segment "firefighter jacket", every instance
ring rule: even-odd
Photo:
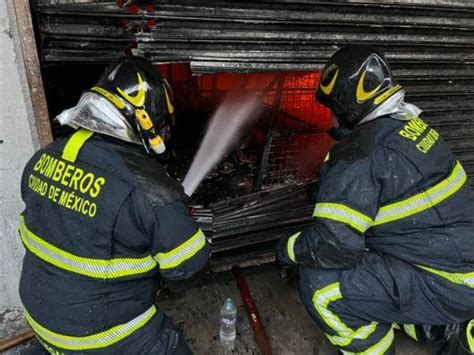
[[[435,129],[431,128],[420,118],[402,121],[385,116],[357,127],[331,150],[320,172],[320,182],[314,214],[314,223],[302,231],[290,237],[280,245],[278,252],[280,260],[316,268],[339,269],[352,268],[367,251],[388,255],[417,267],[422,272],[464,288],[474,289],[474,199],[464,170]]]
[[[205,236],[188,213],[181,186],[167,175],[163,167],[145,154],[141,147],[96,135],[89,131],[81,129],[69,137],[57,140],[46,148],[35,153],[24,170],[21,186],[22,196],[26,207],[20,218],[20,237],[26,249],[20,284],[20,295],[24,307],[25,317],[45,348],[68,352],[97,350],[103,352],[141,330],[161,313],[154,304],[160,278],[174,281],[188,279],[204,268],[208,260],[209,249]]]

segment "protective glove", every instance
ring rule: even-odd
[[[175,299],[184,298],[187,290],[190,289],[199,287],[204,284],[211,283],[210,275],[210,271],[207,266],[198,271],[189,278],[180,280],[164,279],[162,285],[162,292],[166,295],[171,296]]]
[[[277,244],[276,251],[276,258],[278,262],[282,265],[292,266],[297,265],[289,258],[288,254],[288,250],[287,246],[288,240],[290,237],[289,235],[288,237],[284,237],[279,240]]]
[[[294,283],[296,279],[296,266],[297,264],[290,260],[287,254],[287,247],[288,237],[283,237],[278,243],[276,249],[276,265],[278,273],[280,277],[285,283],[290,284]]]
[[[276,263],[277,270],[280,278],[281,278],[283,282],[290,285],[292,284],[296,284],[298,271],[297,273],[297,266],[296,264],[291,266],[282,264],[277,260]]]

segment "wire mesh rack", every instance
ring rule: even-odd
[[[290,183],[314,180],[321,164],[324,158],[324,155],[331,143],[330,139],[324,134],[316,130],[287,130],[285,131],[273,131],[270,138],[268,159],[261,186],[263,189],[277,185],[285,185]]]
[[[258,185],[261,190],[277,185],[283,185],[296,182],[302,182],[315,179],[317,173],[326,153],[334,142],[324,133],[331,125],[330,114],[327,108],[315,102],[314,96],[315,88],[319,84],[320,72],[303,72],[301,73],[286,73],[281,75],[276,83],[274,90],[265,98],[264,102],[269,105],[272,116],[268,130],[266,144],[262,159]]]

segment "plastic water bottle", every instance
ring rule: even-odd
[[[220,311],[220,342],[224,347],[225,351],[230,351],[234,350],[235,345],[236,333],[236,319],[237,311],[232,299],[228,298],[225,302]]]

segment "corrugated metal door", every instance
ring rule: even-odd
[[[330,55],[342,45],[352,43],[369,43],[382,48],[393,67],[395,75],[407,90],[407,100],[418,105],[424,110],[423,117],[439,130],[464,165],[470,177],[474,176],[474,1],[468,1],[330,1],[252,1],[248,2],[200,0],[154,1],[153,5],[138,7],[119,3],[82,0],[37,0],[32,3],[37,10],[41,44],[41,51],[44,65],[68,62],[108,62],[127,49],[145,53],[156,62],[190,62],[193,73],[275,71],[280,70],[320,70]]]

